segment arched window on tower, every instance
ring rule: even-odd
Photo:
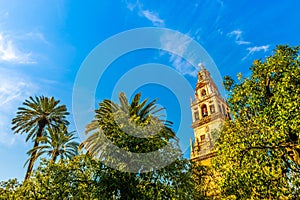
[[[206,104],[205,104],[201,107],[202,117],[204,117],[208,116],[208,113]]]
[[[204,88],[201,92],[201,96],[204,97],[202,96],[206,96],[206,90]]]
[[[225,107],[222,103],[222,110],[224,115],[226,115],[226,112]]]
[[[200,120],[199,119],[199,112],[198,111],[194,111],[194,121]]]
[[[200,72],[198,75],[198,80],[201,81],[203,80],[203,76]]]
[[[212,105],[210,105],[210,110],[211,114],[215,113],[215,107],[212,103]]]
[[[205,134],[201,135],[200,138],[201,142],[204,142],[205,140]]]

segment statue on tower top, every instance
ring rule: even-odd
[[[200,67],[201,71],[204,71],[205,70],[204,66],[202,62],[201,62],[197,65]]]

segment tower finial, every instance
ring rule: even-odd
[[[201,71],[204,71],[205,70],[204,66],[202,62],[201,62],[197,65],[200,67]]]

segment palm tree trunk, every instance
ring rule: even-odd
[[[55,152],[53,153],[52,160],[54,164],[59,154],[57,150],[55,150]]]
[[[24,181],[25,181],[30,178],[30,177],[33,167],[35,160],[36,155],[36,151],[33,151],[31,155],[30,154],[31,159],[30,157],[30,162],[29,162],[26,174]],[[33,147],[34,148],[36,148],[39,144],[36,139]]]
[[[34,150],[30,156],[30,161],[28,165],[27,171],[25,176],[24,183],[28,178],[29,180],[34,164],[34,163],[36,159],[36,154],[37,152],[35,151]],[[39,143],[38,139],[42,136],[42,132],[46,124],[46,121],[45,120],[41,120],[39,123],[39,127],[35,140],[34,144],[33,149],[37,149],[35,148],[38,147]]]

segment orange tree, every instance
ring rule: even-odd
[[[232,121],[226,121],[223,128],[218,137],[216,146],[218,154],[214,160],[214,167],[218,172],[220,177],[218,181],[223,197],[227,197],[233,199],[265,199],[292,198],[298,195],[299,189],[300,162],[299,158],[300,148],[300,111],[300,66],[299,47],[279,46],[275,49],[273,54],[264,60],[255,60],[251,68],[252,73],[250,77],[244,78],[239,74],[237,84],[231,77],[225,77],[224,83],[226,88],[229,92],[229,102],[233,119]]]

